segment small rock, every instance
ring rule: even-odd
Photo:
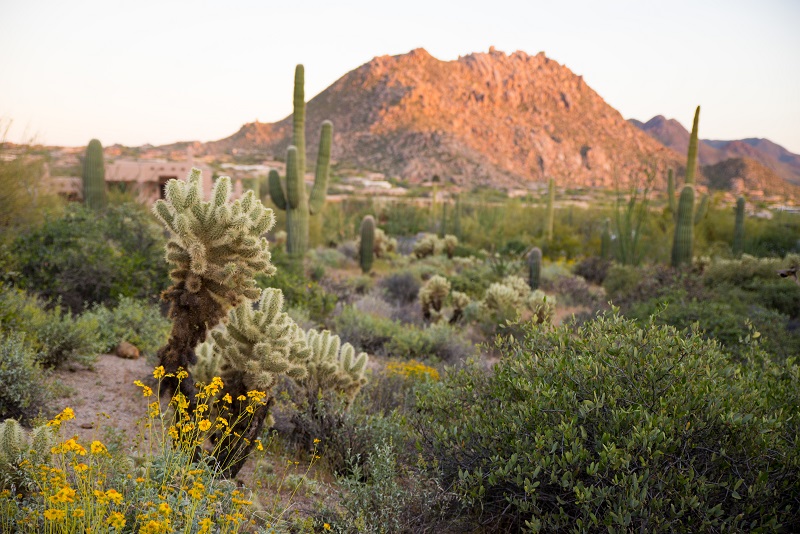
[[[91,429],[94,427],[94,423],[90,422],[86,422],[88,423],[84,423],[80,424],[80,428],[87,429]]]
[[[118,357],[126,359],[138,359],[140,356],[140,352],[138,348],[132,344],[128,342],[123,341],[115,348],[115,353]]]

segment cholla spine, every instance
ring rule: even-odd
[[[209,201],[202,201],[203,193],[200,169],[193,168],[186,181],[170,180],[166,187],[166,198],[155,203],[153,212],[171,232],[165,259],[175,267],[169,275],[176,285],[185,284],[185,289],[194,294],[204,289],[225,311],[244,299],[256,299],[260,294],[253,278],[257,273],[272,274],[276,271],[271,264],[267,241],[262,235],[274,226],[274,216],[271,210],[265,208],[251,190],[230,205],[228,201],[231,191],[230,178],[223,176],[217,180]]]
[[[309,398],[312,402],[327,392],[342,393],[351,403],[366,382],[365,371],[368,358],[367,354],[363,352],[357,354],[353,346],[348,343],[342,344],[339,337],[326,330],[321,332],[312,329],[307,332],[307,342],[310,349],[310,356],[307,365],[308,372],[306,377],[296,382],[305,387]]]
[[[250,389],[269,390],[275,383],[278,375],[284,374],[294,379],[300,379],[307,375],[306,362],[310,355],[310,350],[306,342],[305,335],[298,325],[282,310],[284,301],[282,292],[277,289],[269,288],[264,290],[255,308],[247,300],[230,311],[228,315],[228,323],[224,329],[212,331],[211,337],[224,362],[223,369],[228,366],[233,370],[244,373],[244,385]]]

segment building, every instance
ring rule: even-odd
[[[211,194],[213,170],[207,165],[195,161],[190,150],[186,161],[142,160],[128,160],[120,159],[106,165],[105,178],[107,183],[124,184],[133,191],[137,192],[139,200],[150,205],[160,198],[164,198],[164,189],[167,182],[171,179],[184,179],[189,173],[193,167],[200,169],[202,174],[202,183],[206,198]]]

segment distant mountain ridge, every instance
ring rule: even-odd
[[[576,74],[542,53],[532,56],[519,51],[509,55],[492,49],[487,53],[470,54],[453,61],[439,61],[422,48],[403,55],[377,57],[343,76],[306,104],[308,161],[313,161],[321,121],[328,118],[334,122],[333,158],[340,164],[383,172],[416,184],[437,175],[445,181],[466,186],[514,187],[555,178],[559,186],[614,186],[615,175],[623,185],[631,175],[638,176],[643,162],[654,162],[662,168],[679,166],[684,156],[669,150],[627,122]],[[250,123],[228,138],[207,144],[207,149],[215,152],[242,151],[282,156],[291,139],[291,116],[272,124]]]
[[[794,154],[783,147],[767,139],[748,138],[740,140],[725,141],[719,140],[702,140],[699,146],[698,155],[699,164],[705,166],[717,164],[731,158],[737,159],[746,158],[755,161],[774,172],[778,177],[793,184],[800,185],[800,155]],[[645,123],[631,118],[629,122],[666,146],[680,153],[686,152],[690,135],[689,131],[676,120],[657,115]]]

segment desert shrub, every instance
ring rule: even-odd
[[[718,341],[729,353],[739,358],[750,349],[742,341],[751,334],[750,325],[759,333],[763,349],[781,360],[800,354],[800,333],[789,331],[789,318],[774,310],[767,309],[756,304],[748,304],[727,298],[723,300],[718,298],[699,300],[689,296],[682,290],[676,290],[668,294],[633,305],[626,315],[647,323],[649,316],[656,314],[655,320],[659,324],[670,325],[682,330],[690,327],[696,323],[704,337]]]
[[[46,409],[50,396],[50,391],[42,370],[37,361],[36,352],[26,340],[22,333],[0,333],[0,397],[0,420],[11,418],[28,423],[36,416],[40,410]]]
[[[583,277],[588,282],[598,285],[602,285],[612,264],[610,260],[596,256],[592,256],[583,259],[575,265],[573,271],[575,275]]]
[[[47,310],[45,303],[40,299],[15,288],[0,286],[0,330],[25,333],[35,353],[37,362],[46,367],[56,367],[71,359],[86,364],[94,363],[97,353],[102,349],[98,337],[98,322],[91,317],[85,316],[74,317],[67,312],[63,312],[59,304]]]
[[[353,307],[361,313],[372,315],[385,318],[391,318],[394,313],[394,308],[388,303],[382,299],[371,294],[360,298],[353,303]]]
[[[91,317],[96,321],[103,351],[110,352],[120,343],[125,341],[134,345],[146,356],[155,357],[157,350],[165,344],[170,331],[170,321],[162,316],[159,306],[124,296],[116,307],[110,308],[104,305],[97,305],[85,313],[83,317]]]
[[[559,278],[553,281],[550,286],[553,293],[557,294],[561,297],[561,301],[568,305],[581,306],[586,306],[593,309],[597,309],[603,305],[605,296],[603,290],[591,287],[583,277],[579,276],[568,276]]]
[[[642,326],[615,313],[604,315],[577,328],[529,328],[524,339],[508,339],[498,346],[504,355],[491,374],[475,366],[451,373],[418,394],[419,426],[424,456],[446,487],[451,487],[472,510],[475,523],[494,531],[645,531],[649,532],[786,530],[795,532],[800,526],[800,463],[797,428],[797,364],[775,365],[755,346],[745,365],[732,365],[717,343],[705,339],[695,331],[682,331],[650,321]]]
[[[408,359],[416,359],[425,361],[436,360],[454,362],[474,354],[476,348],[455,328],[446,324],[433,325],[427,328],[420,328],[410,325],[405,325],[390,319],[360,313],[348,305],[335,320],[336,331],[343,341],[351,343],[358,349],[372,354],[389,357]]]
[[[421,285],[419,281],[411,272],[404,271],[397,273],[393,273],[381,280],[379,284],[391,301],[400,304],[408,304],[415,301],[419,292]]]
[[[46,300],[58,300],[75,313],[94,303],[114,304],[123,296],[154,299],[168,283],[167,268],[163,259],[163,234],[144,207],[133,204],[110,206],[102,212],[93,211],[73,203],[62,217],[46,221],[41,227],[18,237],[11,245],[14,268],[19,274],[16,283],[22,288],[37,292]]]

